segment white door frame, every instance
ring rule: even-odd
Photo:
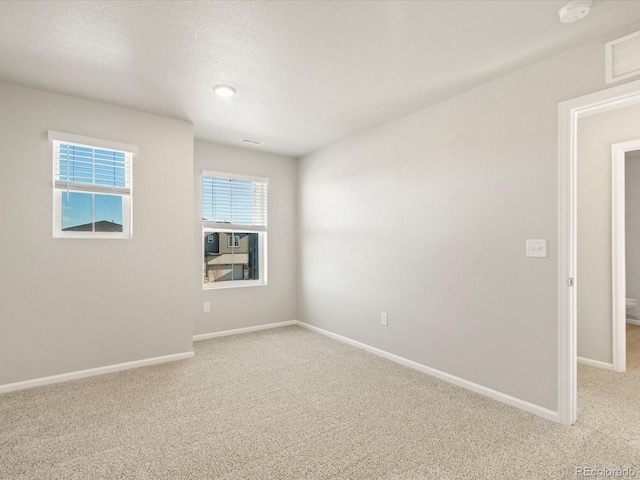
[[[578,282],[577,273],[577,232],[576,228],[577,208],[577,197],[576,182],[578,123],[579,118],[640,103],[640,80],[560,103],[559,112],[558,233],[558,421],[563,424],[574,424],[577,416],[577,332],[576,295]]]
[[[640,150],[640,140],[616,143],[611,146],[612,158],[612,334],[613,370],[619,372],[626,372],[626,270],[625,219],[625,153],[632,151]]]

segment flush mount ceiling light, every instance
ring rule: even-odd
[[[563,23],[572,23],[580,20],[586,16],[589,12],[592,1],[590,0],[575,0],[568,3],[561,8],[558,12],[559,19]]]
[[[213,89],[216,94],[223,97],[229,97],[233,96],[236,92],[235,88],[232,87],[228,85],[219,84],[221,85],[216,85]]]

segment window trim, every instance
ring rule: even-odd
[[[138,152],[138,147],[135,145],[73,134],[50,130],[48,130],[48,138],[52,143],[52,176],[53,180],[52,233],[53,238],[98,239],[127,239],[132,238],[133,231],[132,220],[133,172],[133,155]],[[81,184],[71,185],[67,182],[56,179],[56,170],[59,160],[55,159],[56,145],[61,143],[76,145],[89,148],[110,150],[125,153],[130,169],[128,178],[129,186],[125,188],[117,187],[108,187],[90,184]],[[105,195],[114,195],[122,197],[122,232],[98,232],[66,231],[62,229],[62,195],[68,192]]]
[[[70,143],[94,148],[98,148],[134,154],[138,154],[138,146],[136,145],[129,144],[80,135],[66,133],[52,130],[48,130],[48,139],[51,141],[55,141],[63,143]]]
[[[257,286],[265,286],[268,284],[267,233],[267,226],[257,225],[246,225],[214,222],[205,220],[201,221],[201,265],[200,280],[204,290],[211,290]],[[206,236],[211,233],[229,233],[234,234],[249,233],[258,233],[259,262],[260,278],[256,280],[237,280],[220,282],[204,283],[204,268],[205,266],[204,255]],[[269,178],[263,177],[206,170],[201,170],[199,183],[200,187],[199,218],[202,218],[202,210],[203,198],[202,185],[203,177],[214,177],[235,180],[258,182],[263,183],[267,185],[267,198],[268,196],[268,190]],[[265,212],[265,218],[268,218],[268,212]],[[267,204],[266,208],[268,208],[268,197]]]
[[[215,177],[227,179],[232,180],[239,180],[256,182],[268,184],[269,182],[269,178],[265,177],[247,175],[243,174],[234,174],[226,172],[213,171],[209,170],[202,170],[201,177]]]

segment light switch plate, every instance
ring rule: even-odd
[[[526,242],[526,257],[547,257],[547,239],[527,239]]]

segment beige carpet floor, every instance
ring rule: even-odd
[[[579,365],[579,422],[573,427],[561,426],[299,327],[289,327],[203,341],[195,343],[196,358],[0,395],[0,478],[7,479],[187,479],[192,478],[227,479],[576,479],[575,467],[608,468],[634,467],[640,478],[640,375],[618,374]]]

